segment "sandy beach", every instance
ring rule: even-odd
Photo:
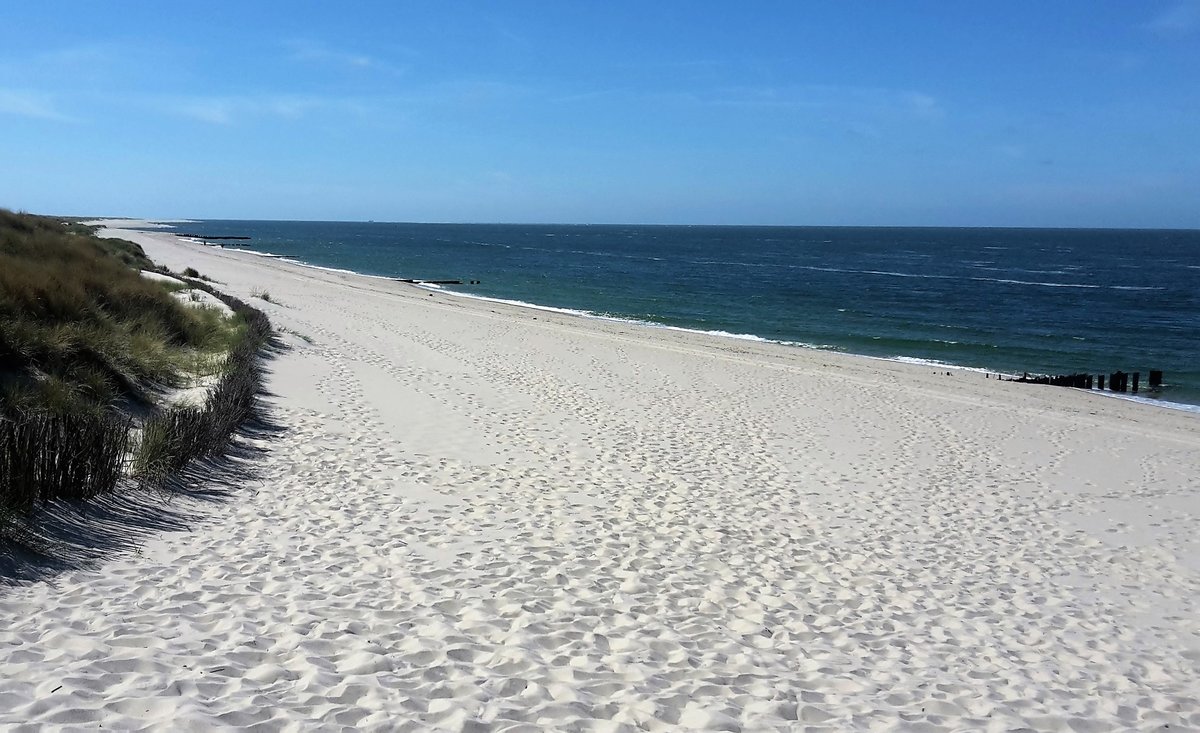
[[[175,271],[193,267],[268,313],[288,348],[269,361],[267,408],[284,431],[265,447],[257,477],[227,502],[197,502],[190,531],[157,534],[142,549],[46,582],[0,589],[0,727],[10,730],[425,730],[1200,731],[1200,416],[1067,389],[1000,382],[980,374],[590,319],[493,303],[181,241],[172,234],[111,229]]]

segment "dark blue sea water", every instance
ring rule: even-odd
[[[480,285],[451,288],[465,293],[704,331],[714,331],[873,356],[927,361],[1012,373],[1043,373],[1135,371],[1164,370],[1167,384],[1155,397],[1172,402],[1200,404],[1200,231],[1136,230],[500,225],[230,221],[212,220],[179,225],[179,230],[211,235],[234,234],[253,238],[230,246],[279,255],[314,265],[403,278],[480,280]]]

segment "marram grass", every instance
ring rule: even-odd
[[[188,284],[217,296],[234,310],[234,318],[225,318],[216,309],[189,308],[174,299],[162,283],[141,277],[137,270],[155,268],[136,243],[100,238],[50,219],[0,210],[0,542],[28,537],[35,508],[58,501],[79,502],[135,484],[161,486],[197,458],[216,456],[226,450],[235,431],[253,414],[261,382],[259,351],[272,335],[269,321],[263,313],[192,278]],[[202,405],[158,408],[154,397],[185,377],[218,376]],[[145,415],[139,422],[130,417],[133,404]]]

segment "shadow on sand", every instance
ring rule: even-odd
[[[16,586],[53,580],[64,572],[93,568],[116,553],[136,551],[144,541],[164,532],[189,530],[197,521],[211,517],[211,506],[244,496],[261,474],[263,454],[269,450],[256,444],[270,442],[287,429],[270,418],[262,400],[275,396],[260,389],[253,415],[239,427],[224,453],[218,456],[197,459],[157,488],[148,488],[131,479],[124,479],[116,491],[85,501],[54,500],[25,517],[0,517],[6,539],[0,541],[0,586]],[[260,367],[266,372],[265,361],[285,350],[276,340],[261,351]]]

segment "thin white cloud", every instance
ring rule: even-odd
[[[495,81],[466,79],[431,85],[412,94],[402,95],[407,98],[433,104],[479,104],[510,101],[528,96],[535,92],[531,88],[517,84]]]
[[[1165,9],[1145,24],[1146,28],[1160,35],[1170,37],[1181,37],[1190,35],[1200,30],[1200,0],[1185,0],[1181,2],[1177,2]]]
[[[701,104],[718,106],[808,109],[815,110],[858,110],[928,120],[942,119],[946,114],[940,100],[924,92],[912,90],[813,84],[793,87],[729,87],[714,89],[707,92],[685,93],[672,92],[649,95],[659,99],[694,102]],[[582,100],[587,95],[575,95]]]
[[[515,177],[506,171],[495,170],[483,172],[483,180],[489,183],[505,187],[510,186],[516,182]]]
[[[168,101],[164,106],[167,111],[177,115],[212,124],[223,125],[229,124],[234,120],[230,100],[215,98],[194,98],[192,99],[181,99]]]
[[[751,86],[714,88],[704,91],[681,91],[639,92],[625,89],[599,90],[558,96],[549,101],[561,104],[589,103],[601,99],[623,100],[630,105],[725,107],[745,110],[747,114],[783,112],[831,125],[854,137],[871,140],[884,139],[887,131],[899,125],[934,126],[948,117],[943,101],[930,94],[914,90],[815,84],[789,87]]]
[[[341,101],[301,95],[275,95],[257,101],[252,108],[257,110],[260,114],[280,117],[287,119],[299,119],[311,112],[326,107],[342,105]]]
[[[477,108],[508,104],[536,93],[528,88],[499,82],[464,80],[421,87],[398,93],[351,96],[342,96],[270,93],[251,95],[189,95],[143,96],[129,101],[144,109],[215,125],[236,125],[262,119],[299,120],[317,115],[334,113],[368,122],[372,120],[393,123],[410,113],[443,109]]]
[[[941,100],[927,93],[913,90],[827,85],[806,85],[795,87],[732,87],[691,95],[668,95],[677,100],[689,99],[703,105],[755,108],[772,108],[817,113],[827,119],[844,121],[850,131],[861,136],[864,131],[900,122],[937,123],[947,116]]]
[[[616,88],[608,89],[587,91],[576,93],[570,93],[552,98],[550,101],[557,103],[564,103],[587,102],[605,99],[611,99],[630,96],[633,94],[628,88]]]
[[[293,61],[317,64],[345,69],[380,72],[402,77],[408,70],[406,66],[394,64],[363,53],[332,48],[320,42],[301,39],[294,39],[283,43],[289,53],[287,57]]]
[[[906,92],[901,95],[901,99],[915,117],[928,120],[939,120],[945,117],[944,110],[936,98],[922,92]]]
[[[108,47],[102,44],[91,44],[59,48],[33,54],[0,57],[0,79],[23,79],[27,83],[40,85],[85,82],[96,78],[97,74],[111,65],[112,54]]]
[[[74,122],[73,118],[59,111],[52,95],[39,92],[0,88],[0,114],[44,120],[63,122]]]
[[[269,117],[292,120],[300,119],[317,110],[335,108],[351,111],[358,109],[358,105],[348,100],[299,95],[227,96],[201,96],[188,96],[155,97],[143,100],[143,105],[161,112],[215,125],[228,125],[257,118]]]
[[[394,93],[369,96],[361,98],[362,103],[388,110],[388,114],[394,114],[399,111],[435,110],[449,108],[478,108],[496,105],[504,105],[544,95],[542,91],[531,87],[495,81],[464,79],[425,85]]]

